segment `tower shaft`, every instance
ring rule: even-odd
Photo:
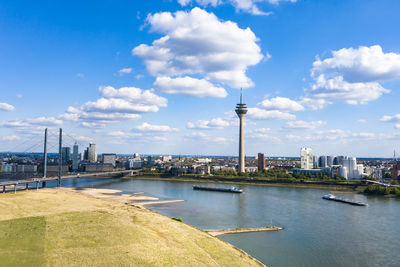
[[[241,92],[240,100],[240,104],[237,104],[235,111],[238,116],[240,121],[239,132],[239,151],[238,168],[238,172],[241,173],[245,172],[245,166],[244,147],[244,140],[243,125],[243,121],[245,116],[247,112],[247,109],[246,104],[243,103],[242,98],[242,94]]]
[[[240,115],[242,116],[239,116],[240,123],[239,130],[239,153],[238,172],[240,173],[245,172],[245,164],[244,153],[244,149],[243,124],[243,119],[244,115]]]

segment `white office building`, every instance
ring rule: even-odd
[[[301,148],[301,169],[305,169],[310,170],[308,169],[313,169],[313,156],[312,149],[310,148]]]
[[[364,170],[364,166],[361,164],[357,164],[357,161],[355,157],[351,157],[347,158],[344,158],[343,161],[342,166],[340,169],[340,175],[347,179],[360,179],[365,175]]]

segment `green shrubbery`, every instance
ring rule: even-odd
[[[400,189],[395,187],[388,187],[372,185],[369,185],[364,191],[364,193],[368,194],[379,195],[395,195],[400,196]]]

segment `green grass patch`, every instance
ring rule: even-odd
[[[0,221],[0,266],[43,266],[45,262],[45,241],[46,223],[45,218],[41,216],[42,217],[34,217],[22,218],[4,221]]]

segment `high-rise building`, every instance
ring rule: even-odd
[[[327,156],[320,156],[318,162],[319,160],[319,164],[318,164],[320,168],[323,168],[327,167]]]
[[[103,153],[102,156],[102,163],[105,164],[112,164],[115,168],[116,160],[116,154],[112,153]]]
[[[257,164],[258,168],[258,171],[261,172],[265,170],[266,166],[266,162],[265,158],[264,153],[258,153],[258,166]]]
[[[82,160],[86,160],[87,162],[88,158],[88,148],[86,148],[83,153],[83,155]]]
[[[70,147],[62,147],[62,163],[64,164],[68,163],[68,162],[70,159],[71,150]]]
[[[310,148],[301,148],[301,169],[312,169],[313,167],[313,158],[312,149]]]
[[[78,145],[75,141],[75,143],[73,147],[73,152],[72,165],[72,169],[73,171],[77,171],[78,169],[78,165],[79,161],[78,157],[79,149]]]
[[[319,157],[317,155],[313,155],[313,168],[316,169],[319,167]]]
[[[94,143],[90,143],[88,149],[88,158],[89,162],[97,162],[97,156],[95,148],[95,144]]]
[[[327,165],[328,167],[332,167],[334,158],[333,156],[327,156]]]
[[[236,113],[239,118],[240,122],[239,129],[239,145],[238,172],[241,173],[245,172],[245,165],[244,150],[244,146],[243,127],[243,120],[245,116],[247,113],[247,109],[246,104],[243,103],[242,98],[242,93],[241,91],[240,100],[240,104],[237,104],[236,109],[235,108]]]
[[[153,157],[149,156],[147,158],[147,166],[150,167],[152,166],[152,158]]]

